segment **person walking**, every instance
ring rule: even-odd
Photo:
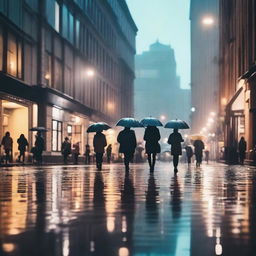
[[[179,162],[179,156],[182,155],[182,151],[181,142],[185,142],[184,141],[181,135],[178,131],[178,129],[174,129],[173,133],[171,134],[170,135],[168,139],[168,144],[172,145],[171,146],[171,154],[173,155],[173,159],[174,171],[176,174],[178,171],[177,167]]]
[[[193,155],[193,150],[191,146],[189,145],[188,144],[185,148],[186,152],[187,162],[189,166],[191,163],[191,159]]]
[[[110,163],[111,161],[112,150],[112,146],[113,145],[109,144],[106,150],[107,156],[107,162]]]
[[[95,135],[93,141],[94,150],[96,154],[96,166],[98,170],[101,170],[102,168],[103,156],[105,147],[107,146],[106,136],[102,133],[102,129],[101,131],[98,131]]]
[[[68,137],[67,136],[61,146],[61,152],[63,156],[64,165],[65,163],[66,165],[68,161],[68,157],[71,153],[71,144]]]
[[[86,144],[85,151],[85,164],[90,164],[90,145],[88,144]]]
[[[208,149],[205,149],[204,154],[205,152],[205,160],[208,165],[209,162],[209,155],[210,153]]]
[[[125,127],[118,135],[117,140],[120,145],[119,150],[119,152],[124,154],[124,162],[126,171],[129,171],[129,163],[132,161],[137,143],[135,133],[133,129],[132,131],[129,127]]]
[[[42,154],[45,149],[45,142],[42,136],[41,137],[41,133],[42,132],[38,131],[36,136],[35,147],[35,157],[37,164],[42,164]]]
[[[199,139],[198,139],[194,141],[195,154],[196,158],[196,166],[199,167],[200,167],[200,166],[202,162],[203,153],[203,149],[205,148],[203,141]]]
[[[246,154],[247,144],[244,138],[245,137],[241,137],[240,141],[239,142],[238,148],[239,154],[240,164],[242,164],[243,166],[245,157]]]
[[[22,163],[24,163],[25,159],[25,155],[26,149],[28,145],[28,142],[24,135],[25,134],[21,134],[17,141],[18,145],[18,149],[20,153],[18,159],[19,162],[21,162],[21,157],[22,159]]]
[[[156,160],[156,154],[161,152],[160,144],[158,142],[161,138],[160,133],[158,128],[154,126],[147,126],[147,128],[145,130],[144,138],[143,138],[146,142],[145,146],[146,150],[146,153],[148,157],[148,161],[150,169],[150,171],[154,171],[154,168]]]
[[[73,144],[73,156],[74,164],[78,164],[78,158],[80,154],[80,146],[78,141],[77,143]]]
[[[3,146],[5,153],[5,163],[9,162],[10,163],[12,159],[12,152],[13,144],[13,140],[10,136],[10,132],[7,131],[5,134],[6,135],[2,138],[1,145]]]

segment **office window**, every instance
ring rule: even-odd
[[[13,35],[9,33],[8,36],[7,63],[7,72],[11,75],[20,78],[22,77],[22,48],[21,43],[17,41],[17,40]]]
[[[59,4],[55,1],[55,25],[54,27],[57,32],[61,31],[60,30],[60,8]]]
[[[55,61],[54,65],[55,63],[54,69],[55,67],[54,73],[55,77],[54,75],[54,88],[60,91],[62,91],[62,74],[63,76],[62,69],[62,65],[61,61],[60,61],[56,58],[55,57]]]
[[[74,17],[70,12],[69,14],[69,26],[68,35],[68,39],[72,44],[74,41]]]
[[[52,151],[59,152],[61,151],[62,137],[62,121],[52,120]]]
[[[2,70],[3,66],[3,34],[1,26],[0,28],[0,70]]]
[[[51,86],[52,84],[52,56],[48,53],[46,51],[45,56],[45,73],[44,75],[45,83],[47,86]]]
[[[79,46],[80,42],[80,32],[81,34],[80,29],[80,21],[78,20],[76,20],[76,25],[75,34],[76,34],[75,39],[76,47],[79,48],[80,44]]]

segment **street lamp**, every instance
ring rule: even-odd
[[[166,116],[165,115],[161,115],[160,118],[163,122],[166,118]]]
[[[207,27],[209,27],[213,25],[214,23],[215,22],[213,17],[208,15],[209,16],[204,16],[202,19],[202,24]]]
[[[195,107],[191,107],[191,112],[195,112],[196,110],[196,108]]]
[[[86,76],[90,78],[94,77],[95,73],[96,72],[92,69],[87,69],[86,72]]]

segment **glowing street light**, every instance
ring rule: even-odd
[[[191,112],[195,112],[196,110],[196,108],[195,107],[191,107]]]
[[[92,69],[88,69],[87,71],[86,69],[86,73],[87,77],[91,78],[94,77],[95,73],[96,72]]]
[[[210,114],[212,117],[216,116],[216,113],[214,112],[210,112]]]
[[[208,27],[213,25],[214,23],[214,18],[211,16],[204,16],[202,19],[202,23],[203,25]]]
[[[166,116],[165,115],[161,115],[160,118],[162,121],[166,120]]]

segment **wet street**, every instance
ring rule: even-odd
[[[256,169],[252,167],[230,166],[213,163],[197,169],[192,165],[190,169],[185,165],[180,166],[178,173],[175,177],[169,163],[158,163],[154,174],[150,174],[146,164],[133,165],[129,174],[125,175],[123,166],[116,164],[104,166],[102,172],[96,171],[95,166],[60,166],[35,168],[31,167],[0,168],[0,255],[31,256],[85,256],[89,255],[102,256],[187,256],[214,255],[251,256],[256,254]]]

